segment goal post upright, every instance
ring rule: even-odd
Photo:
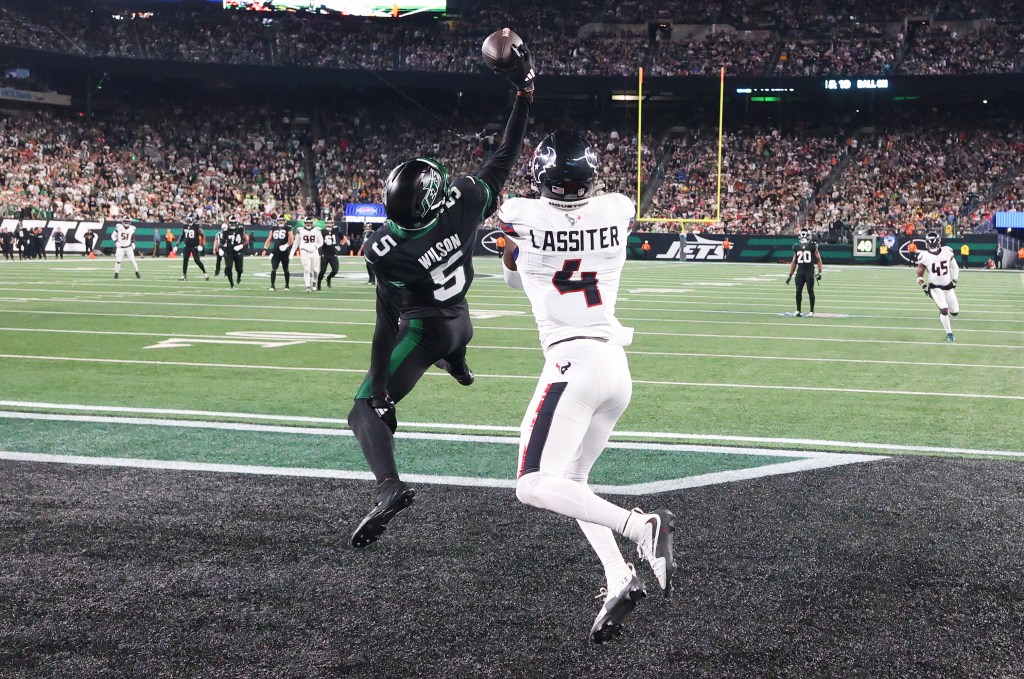
[[[643,223],[692,223],[713,224],[721,221],[722,211],[721,207],[724,124],[724,109],[725,69],[723,65],[720,70],[720,80],[717,153],[716,216],[712,218],[654,218],[641,216],[642,181],[642,115],[644,70],[641,66],[638,71],[638,87],[637,91],[638,109],[637,142],[637,182],[636,221]]]

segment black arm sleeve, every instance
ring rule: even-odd
[[[519,157],[528,122],[532,97],[517,95],[499,147],[485,163],[477,176],[488,184],[494,196],[498,194],[504,185],[515,163]]]
[[[378,279],[376,290],[376,323],[371,348],[370,378],[371,382],[371,397],[382,397],[388,394],[389,368],[391,355],[397,336],[402,297],[402,293]]]

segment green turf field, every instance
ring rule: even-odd
[[[595,471],[595,482],[614,485],[653,481],[797,459],[800,455],[764,460],[758,451],[826,451],[838,453],[977,455],[1024,451],[1020,433],[1024,399],[1024,274],[965,270],[958,290],[962,312],[953,322],[957,343],[946,344],[934,305],[920,293],[911,268],[827,267],[815,311],[843,317],[794,318],[793,288],[783,283],[788,266],[629,262],[623,275],[618,316],[637,331],[629,353],[635,385],[632,403],[620,423],[617,440],[674,444],[661,451],[642,447],[647,471],[636,475],[622,459],[635,446],[611,451]],[[340,469],[366,472],[352,438],[337,435],[366,368],[374,319],[373,294],[360,259],[347,259],[332,289],[312,294],[302,292],[301,274],[290,292],[269,292],[269,260],[249,257],[240,289],[229,290],[224,278],[179,282],[180,260],[141,260],[142,280],[135,280],[127,264],[120,280],[113,280],[111,258],[77,259],[0,263],[0,410],[84,415],[86,421],[0,419],[0,450]],[[461,387],[443,372],[431,371],[398,409],[403,432],[425,432],[432,436],[399,440],[400,464],[417,473],[511,479],[515,463],[515,433],[542,364],[535,326],[523,293],[504,287],[497,258],[476,259],[478,275],[470,294],[476,334],[468,358],[479,379],[471,388]],[[174,426],[174,420],[280,425],[275,431]],[[694,444],[746,447],[740,456],[703,451]]]

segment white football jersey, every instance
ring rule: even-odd
[[[937,286],[945,286],[950,284],[953,279],[957,277],[959,268],[955,260],[955,256],[951,248],[943,245],[938,253],[933,253],[926,250],[919,252],[917,263],[924,266],[929,273],[928,283]]]
[[[613,193],[593,197],[572,209],[558,208],[546,199],[510,198],[497,211],[502,231],[518,245],[517,268],[537,322],[542,345],[546,348],[555,342],[574,337],[599,337],[621,346],[631,344],[633,330],[622,326],[614,315],[622,269],[625,263],[627,240],[635,210],[633,202],[623,194]]]
[[[136,227],[133,225],[118,224],[115,228],[113,234],[113,238],[117,247],[124,248],[128,248],[132,247],[133,237],[136,231]]]
[[[305,252],[317,252],[323,245],[323,235],[320,229],[312,227],[303,227],[296,230],[295,235],[299,250]]]

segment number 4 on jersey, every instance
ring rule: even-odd
[[[583,292],[588,307],[602,305],[602,300],[596,272],[580,272],[580,278],[576,280],[571,279],[580,270],[582,259],[571,259],[565,261],[562,269],[553,275],[552,282],[561,295],[578,292]]]

